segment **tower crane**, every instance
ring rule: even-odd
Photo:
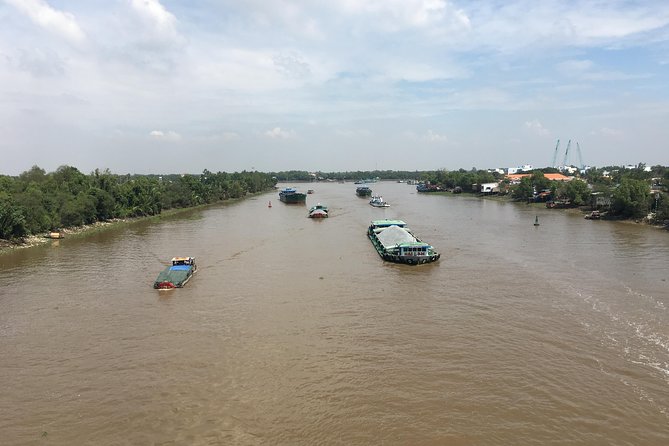
[[[571,142],[571,140],[569,140],[567,145],[564,157],[563,163],[563,167],[567,165],[568,156],[570,148]]]
[[[581,170],[585,170],[585,166],[583,162],[582,157],[580,146],[578,142],[576,143],[577,149],[577,151],[579,159]]]
[[[554,153],[552,161],[552,167],[555,168],[556,166],[556,161],[559,147],[560,143],[560,141],[558,138]]]

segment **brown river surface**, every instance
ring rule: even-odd
[[[218,205],[152,221],[137,222],[0,256],[0,445],[669,445],[669,233],[635,224],[585,220],[580,214],[462,196],[418,194],[413,186],[389,181],[370,185],[392,205],[382,210],[355,196],[354,183],[299,185],[316,189],[304,205],[283,205],[274,191],[236,203]],[[438,263],[414,266],[383,263],[364,233],[371,219],[399,218],[443,254]],[[200,269],[186,287],[165,293],[152,289],[152,281],[174,255],[195,255]],[[318,201],[330,206],[331,217],[320,221],[306,218],[307,208]],[[533,227],[536,214],[542,225]]]

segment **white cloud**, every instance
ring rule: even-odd
[[[142,19],[147,24],[153,28],[157,33],[168,36],[175,36],[178,34],[175,27],[177,21],[175,16],[162,5],[159,0],[130,0],[131,6]]]
[[[84,41],[86,37],[84,33],[78,24],[74,15],[67,12],[63,12],[53,8],[43,0],[4,0],[8,3],[30,18],[34,22],[43,28],[64,38],[73,43],[80,43]]]
[[[171,130],[166,132],[159,130],[154,130],[149,133],[149,136],[153,139],[167,141],[180,141],[182,138],[180,134],[176,132]]]
[[[524,123],[525,127],[535,134],[541,136],[548,136],[551,132],[543,126],[537,119],[535,119],[531,121],[527,121]]]
[[[623,132],[620,130],[607,127],[603,127],[599,129],[591,131],[591,135],[595,135],[608,137],[613,138],[617,138],[623,135]]]
[[[252,164],[247,160],[283,141],[312,151],[314,157],[282,156],[264,158],[274,171],[291,164],[332,160],[355,169],[362,164],[357,154],[374,139],[398,163],[409,147],[421,147],[431,154],[423,160],[451,167],[486,163],[538,162],[530,150],[540,137],[548,148],[556,126],[569,135],[598,134],[592,141],[603,145],[601,159],[629,152],[630,135],[635,135],[635,146],[662,161],[660,141],[668,139],[669,87],[664,81],[667,56],[662,52],[669,32],[669,2],[525,0],[463,2],[454,0],[345,0],[325,3],[311,0],[182,2],[170,0],[126,0],[107,2],[47,0],[0,0],[0,152],[15,148],[21,159],[2,167],[18,171],[49,157],[42,147],[81,147],[82,161],[91,157],[85,148],[94,146],[117,129],[125,131],[115,143],[132,150],[150,166],[152,161],[142,150],[177,150],[187,139],[242,167]],[[35,114],[52,126],[41,135],[20,130],[34,127]],[[445,144],[473,147],[442,160]],[[113,156],[100,149],[92,163]],[[407,128],[420,129],[405,139],[399,132]]]
[[[429,129],[422,138],[424,140],[430,142],[447,142],[449,138],[445,135],[440,134],[433,131],[433,130]]]
[[[32,48],[30,49],[20,49],[17,57],[18,61],[18,67],[22,70],[29,72],[34,76],[41,77],[62,76],[65,72],[65,63],[61,57],[54,51],[49,48]]]
[[[289,139],[294,137],[295,133],[291,130],[287,130],[276,127],[272,129],[265,132],[266,136],[272,139]]]
[[[404,28],[429,28],[435,26],[442,25],[447,22],[467,29],[470,25],[470,20],[465,11],[461,9],[456,10],[451,7],[448,1],[440,0],[368,0],[363,2],[356,0],[343,0],[338,3],[345,13],[370,16],[370,26],[377,26],[389,31],[397,31]]]
[[[298,54],[277,54],[272,59],[273,63],[277,71],[289,77],[293,77],[298,78],[310,76],[311,71],[308,63],[303,60]]]

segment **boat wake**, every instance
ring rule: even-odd
[[[575,285],[570,285],[565,291],[579,300],[573,302],[584,304],[583,311],[579,311],[577,307],[569,308],[569,312],[577,317],[588,335],[599,341],[601,346],[613,352],[620,358],[638,370],[632,373],[620,370],[613,364],[608,364],[598,359],[600,371],[610,376],[614,376],[623,384],[669,419],[669,399],[653,397],[669,384],[669,334],[667,330],[669,317],[666,306],[662,301],[638,291],[623,283],[618,283],[616,287],[619,293],[578,290]]]

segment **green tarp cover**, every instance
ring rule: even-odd
[[[171,282],[177,287],[181,285],[189,276],[189,270],[172,270],[169,268],[167,268],[161,272],[156,279],[156,283],[167,281]]]

